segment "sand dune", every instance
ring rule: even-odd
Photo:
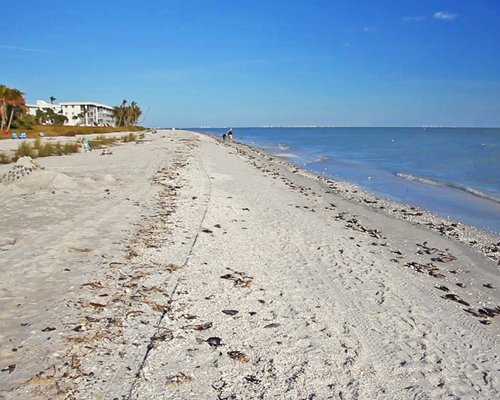
[[[394,204],[366,195],[350,185],[315,178],[284,161],[237,144],[223,144],[207,136],[183,131],[161,131],[148,142],[114,147],[113,155],[83,154],[39,160],[44,169],[0,188],[2,202],[0,312],[0,398],[167,399],[440,399],[444,398],[491,399],[500,397],[498,375],[500,283],[496,238],[413,210],[391,216]]]

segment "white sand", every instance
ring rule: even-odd
[[[99,156],[98,152],[36,160],[45,168],[14,184],[0,186],[2,209],[0,244],[0,370],[0,398],[155,399],[410,399],[492,399],[500,397],[499,351],[500,317],[475,316],[465,311],[500,306],[500,279],[494,253],[487,258],[473,248],[422,226],[390,216],[378,209],[349,200],[330,184],[312,179],[284,162],[236,145],[223,145],[209,137],[176,130],[147,136],[153,141],[114,147],[112,156]],[[406,263],[432,264],[438,269],[420,273]],[[442,297],[453,293],[470,306]],[[0,176],[10,167],[1,166]],[[448,292],[435,288],[444,285]]]

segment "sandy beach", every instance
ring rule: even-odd
[[[281,159],[239,143],[228,143],[194,132],[165,130],[146,134],[144,141],[111,147],[111,154],[101,155],[101,151],[36,159],[38,167],[13,182],[0,183],[1,216],[0,247],[0,399],[467,399],[495,399],[500,397],[500,274],[499,270],[500,238],[404,205],[386,201],[349,184],[315,176]],[[0,141],[0,149],[14,148],[16,141]],[[0,177],[14,169],[12,165],[0,165]]]

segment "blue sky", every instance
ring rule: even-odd
[[[131,1],[109,2],[89,0],[80,2],[23,0],[4,2],[1,13],[15,23],[5,24],[0,40],[0,82],[23,90],[29,103],[55,95],[59,101],[95,101],[114,105],[125,99],[137,101],[146,113],[144,124],[150,126],[185,126],[339,125],[346,126],[417,126],[425,124],[456,126],[500,126],[500,0],[309,0]]]

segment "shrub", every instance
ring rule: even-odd
[[[79,152],[79,147],[78,143],[72,142],[66,142],[64,145],[63,150],[64,154],[68,154],[75,153]]]
[[[24,142],[20,143],[14,157],[15,160],[25,156],[28,156],[32,158],[36,158],[37,155],[32,145],[26,141],[22,141]]]
[[[36,122],[36,121],[35,117],[27,113],[17,113],[12,121],[11,128],[14,129],[19,129],[29,130],[33,128]]]
[[[133,133],[129,133],[129,134],[122,137],[122,141],[125,143],[126,143],[137,140],[136,139],[136,137]]]
[[[54,144],[50,143],[41,143],[37,140],[34,144],[34,147],[37,151],[37,156],[42,157],[55,156],[53,155],[61,156],[66,154],[70,154],[79,152],[79,144],[75,142],[67,142],[63,144],[60,141]]]
[[[39,150],[42,144],[41,138],[39,137],[37,138],[36,138],[33,144],[34,149]]]
[[[103,135],[101,135],[96,137],[96,138],[89,141],[93,149],[94,148],[99,148],[106,145],[111,144],[112,144],[118,140],[118,138],[114,137],[107,137]]]
[[[45,143],[38,146],[38,157],[45,157],[50,156],[54,154],[54,145],[53,145],[50,143]]]
[[[63,149],[60,142],[57,142],[54,147],[53,152],[56,155],[60,156],[64,154]]]

